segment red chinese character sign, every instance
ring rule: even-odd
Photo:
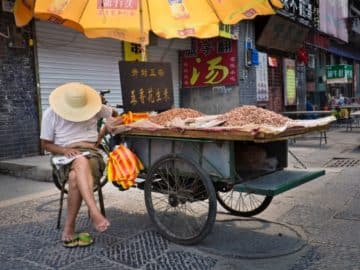
[[[171,67],[170,63],[139,62],[135,61],[130,62],[120,61],[119,64],[121,88],[122,91],[123,107],[125,111],[141,112],[148,111],[157,111],[166,110],[172,107],[173,103],[173,87],[172,82]]]
[[[192,49],[180,52],[181,63],[182,67],[182,88],[201,87],[219,85],[235,85],[238,83],[237,70],[237,41],[225,38],[212,38],[210,39],[194,39]]]

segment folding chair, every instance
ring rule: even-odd
[[[60,191],[60,198],[58,214],[57,225],[57,229],[60,229],[61,219],[63,206],[64,194],[68,193],[66,186],[68,179],[59,179],[58,175],[56,173],[53,168],[53,181],[55,185]],[[106,174],[99,179],[95,179],[95,181],[94,192],[98,191],[98,195],[100,208],[101,213],[105,216],[105,210],[103,196],[102,192],[102,188],[107,182]]]

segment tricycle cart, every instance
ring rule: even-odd
[[[144,181],[138,183],[138,187],[144,189],[145,202],[148,214],[160,233],[171,241],[182,244],[195,244],[205,238],[210,232],[215,222],[217,209],[217,202],[233,215],[248,217],[261,213],[268,207],[274,196],[305,183],[324,174],[324,170],[303,170],[287,169],[288,143],[288,138],[311,130],[289,131],[279,135],[265,135],[254,138],[251,134],[239,132],[209,132],[198,130],[171,130],[167,129],[157,131],[139,130],[135,129],[121,135],[126,142],[128,147],[137,154],[145,166],[145,170],[140,176]],[[260,159],[265,162],[259,163]]]

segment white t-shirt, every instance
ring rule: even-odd
[[[54,142],[54,144],[62,146],[66,146],[73,143],[83,141],[92,142],[96,143],[98,136],[97,125],[97,121],[102,118],[107,118],[111,116],[112,112],[112,108],[103,104],[101,109],[95,116],[90,119],[86,121],[80,122],[74,122],[66,120],[62,118],[53,111],[50,107],[46,109],[43,115],[42,119],[40,139],[46,140]]]

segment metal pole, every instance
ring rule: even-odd
[[[144,23],[143,18],[143,10],[142,6],[143,0],[140,0],[139,2],[140,6],[139,4],[140,23],[141,41],[141,61],[146,61],[146,48],[144,43],[145,41],[144,25],[142,24]]]

